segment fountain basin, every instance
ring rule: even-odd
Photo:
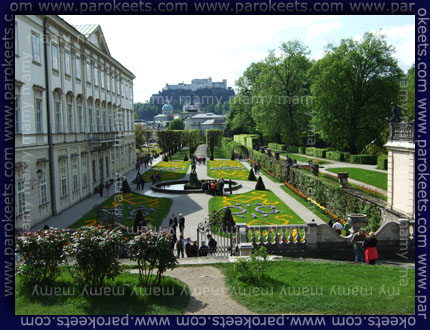
[[[151,189],[156,192],[159,192],[171,194],[186,194],[201,193],[205,192],[201,189],[185,189],[185,184],[189,182],[188,180],[175,180],[173,181],[164,181],[151,186]],[[242,185],[232,181],[232,191],[240,189]],[[226,194],[229,192],[228,183],[224,187],[224,191]],[[205,181],[205,179],[200,181]]]

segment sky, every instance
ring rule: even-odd
[[[252,62],[263,61],[269,51],[278,49],[282,42],[298,39],[308,46],[311,58],[316,59],[323,57],[325,46],[330,43],[337,46],[342,38],[352,38],[359,40],[365,32],[381,33],[387,37],[387,42],[395,48],[394,56],[398,59],[399,66],[406,72],[415,61],[415,20],[413,15],[386,16],[366,15],[356,16],[333,15],[311,16],[289,16],[285,15],[273,16],[256,15],[240,16],[147,16],[61,15],[71,25],[88,24],[100,24],[112,56],[137,76],[134,82],[134,102],[143,102],[148,101],[151,95],[161,90],[166,84],[189,83],[195,78],[206,78],[211,77],[213,81],[221,81],[226,78],[228,86],[235,88],[235,82]]]

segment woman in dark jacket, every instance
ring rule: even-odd
[[[364,243],[365,251],[365,260],[368,264],[375,265],[375,263],[378,258],[378,253],[376,248],[377,244],[377,240],[374,232],[370,232],[368,237]]]

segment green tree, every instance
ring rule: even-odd
[[[406,105],[407,111],[405,114],[409,119],[410,120],[414,120],[415,118],[415,64],[408,70],[407,77],[407,96]]]
[[[184,128],[184,124],[181,119],[177,118],[176,118],[169,123],[168,130],[183,130]]]
[[[381,128],[387,127],[387,120],[390,116],[391,102],[396,102],[399,94],[399,81],[401,72],[393,56],[394,48],[386,43],[385,37],[369,33],[365,33],[362,40],[343,39],[338,47],[331,45],[327,47],[325,56],[317,62],[311,70],[313,101],[313,120],[317,131],[323,139],[337,149],[350,151],[352,153],[360,152],[363,147],[375,139],[378,144],[382,144]]]
[[[221,140],[223,132],[221,129],[209,129],[207,130],[206,131],[206,143],[209,149],[210,153],[210,160],[214,160],[214,149],[215,147],[220,145]]]
[[[144,126],[140,124],[136,124],[134,127],[135,134],[136,140],[136,147],[140,149],[147,140],[146,138],[147,136],[147,132],[144,127]]]

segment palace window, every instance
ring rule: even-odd
[[[32,55],[33,61],[39,63],[41,62],[40,43],[40,35],[33,32],[32,35]]]
[[[25,211],[25,189],[24,180],[22,179],[20,179],[16,181],[16,190],[17,210],[17,215],[20,215],[24,213]]]
[[[63,159],[59,161],[60,180],[61,196],[63,197],[67,195],[68,195],[67,178],[67,159]]]
[[[56,44],[52,44],[51,46],[52,60],[52,69],[55,70],[59,71],[58,58],[58,48]]]

